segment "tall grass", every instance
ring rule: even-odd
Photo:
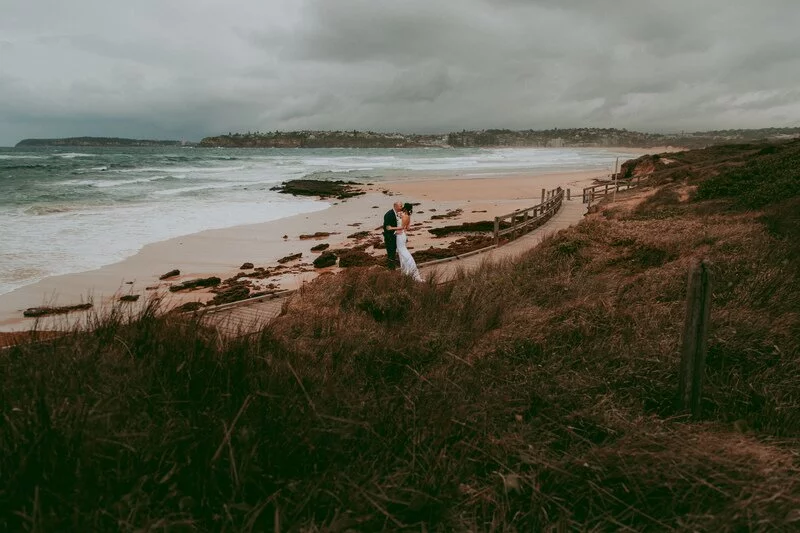
[[[788,531],[800,525],[800,408],[797,403],[800,325],[797,240],[771,230],[759,213],[703,208],[708,202],[682,201],[667,191],[653,199],[646,210],[615,211],[559,233],[516,262],[488,266],[447,284],[417,283],[378,268],[357,268],[312,282],[256,337],[224,341],[196,321],[146,308],[135,321],[116,313],[63,337],[0,352],[2,417],[0,421],[0,529],[13,531],[198,530],[202,531],[545,530],[646,530]],[[700,256],[712,263],[714,290],[703,418],[692,421],[674,408],[687,267]]]

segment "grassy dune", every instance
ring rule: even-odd
[[[222,343],[195,322],[158,314],[156,304],[129,326],[115,316],[99,319],[94,330],[0,352],[2,415],[0,422],[0,530],[374,531],[379,530],[451,531],[642,530],[788,531],[800,528],[800,187],[800,142],[722,147],[642,159],[637,165],[652,168],[649,187],[623,194],[579,225],[554,236],[519,261],[483,269],[446,285],[416,284],[379,268],[355,269],[316,280],[259,337]],[[688,268],[699,257],[711,262],[714,288],[702,418],[693,421],[674,407]]]

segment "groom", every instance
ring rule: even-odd
[[[396,235],[394,229],[387,229],[399,227],[400,213],[403,204],[399,202],[395,202],[392,209],[385,213],[383,223],[383,235],[388,258],[387,265],[389,269],[395,269],[397,265],[396,256],[397,247],[396,242]]]

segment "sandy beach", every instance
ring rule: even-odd
[[[0,296],[0,331],[19,331],[33,328],[36,320],[23,317],[24,309],[40,306],[63,306],[91,302],[95,313],[117,302],[122,294],[140,295],[139,303],[127,304],[133,311],[156,294],[169,307],[189,301],[206,302],[214,296],[209,290],[169,292],[170,284],[201,277],[218,276],[224,280],[240,272],[240,266],[246,262],[269,269],[278,266],[278,259],[301,252],[301,258],[286,263],[282,273],[258,281],[264,289],[294,289],[325,271],[335,271],[336,267],[316,270],[311,263],[319,254],[311,251],[311,246],[328,243],[331,249],[353,247],[358,241],[350,235],[368,230],[372,239],[379,239],[382,217],[396,199],[417,204],[414,215],[415,230],[410,234],[409,249],[444,248],[461,236],[435,237],[427,229],[469,222],[492,220],[495,216],[540,203],[542,189],[569,188],[578,202],[581,188],[607,176],[601,171],[592,171],[537,174],[496,175],[489,177],[437,177],[388,181],[363,187],[367,194],[333,202],[328,209],[269,222],[201,232],[148,245],[128,259],[91,271],[51,277]],[[81,313],[70,313],[68,320],[63,314],[41,319],[37,327],[43,329],[58,328],[81,319]],[[159,281],[159,275],[178,268],[182,275],[163,281]],[[370,246],[366,251],[382,260],[386,252]],[[318,232],[330,233],[328,237],[308,239],[299,237]],[[457,216],[435,220],[430,216],[450,213],[460,210]]]

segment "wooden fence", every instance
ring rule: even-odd
[[[495,245],[499,245],[500,237],[509,235],[510,241],[540,226],[552,217],[561,207],[564,197],[564,190],[559,187],[549,191],[542,189],[542,202],[537,205],[496,217],[494,221],[494,237]]]
[[[590,203],[597,199],[601,198],[617,191],[624,191],[636,187],[640,185],[640,176],[632,179],[619,180],[597,184],[583,189],[583,203]]]

